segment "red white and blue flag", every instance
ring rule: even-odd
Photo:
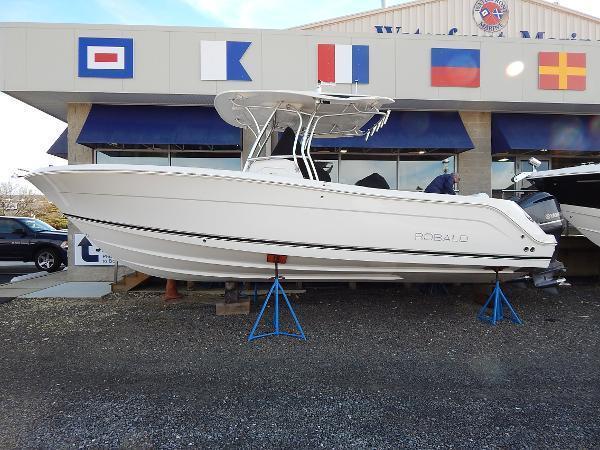
[[[352,83],[369,84],[369,46],[363,45],[318,44],[318,81],[322,82],[337,83]]]
[[[480,87],[480,49],[474,49],[436,48],[432,48],[431,59],[431,84],[435,87],[469,87],[471,88]]]
[[[200,57],[201,80],[234,81],[253,81],[241,62],[242,58],[251,44],[251,42],[234,41],[207,41],[203,40],[201,43],[201,59]]]
[[[133,38],[111,38],[79,37],[78,73],[79,77],[115,78],[133,78]]]

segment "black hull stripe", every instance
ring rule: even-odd
[[[379,253],[404,254],[422,256],[468,257],[471,258],[487,258],[505,260],[530,260],[551,259],[535,256],[520,256],[498,255],[463,253],[442,252],[411,250],[389,249],[365,247],[302,243],[268,240],[249,238],[242,238],[187,232],[165,229],[133,225],[83,217],[69,214],[64,214],[69,218],[111,226],[165,234],[223,241],[260,244],[279,246],[352,251]]]

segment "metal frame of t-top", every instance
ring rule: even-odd
[[[298,169],[298,158],[302,159],[307,169],[309,179],[319,181],[315,165],[311,156],[311,146],[313,138],[321,136],[334,137],[355,137],[365,136],[366,141],[382,128],[388,121],[391,110],[383,112],[371,104],[364,110],[359,109],[355,103],[349,102],[340,113],[331,113],[319,114],[319,107],[326,103],[322,99],[316,97],[313,112],[300,111],[289,104],[281,102],[274,106],[254,105],[248,106],[239,104],[236,99],[232,99],[233,109],[243,109],[252,119],[252,123],[247,124],[237,121],[254,135],[255,139],[243,168],[243,172],[247,172],[254,161],[274,159],[288,159],[291,155],[265,156],[259,156],[263,151],[273,131],[278,130],[277,119],[277,112],[288,113],[298,119],[294,130],[295,136],[292,155],[294,163]],[[355,126],[349,129],[340,129],[339,125],[334,123],[328,130],[317,133],[316,131],[320,121],[325,118],[342,118],[356,115],[381,116],[380,120],[375,123],[371,128],[366,131],[361,130],[359,126]],[[264,124],[260,126],[253,110],[272,110]],[[300,134],[302,138],[298,156],[298,150],[297,146]]]

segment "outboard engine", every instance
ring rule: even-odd
[[[553,235],[558,242],[566,225],[566,221],[561,213],[560,206],[556,199],[551,194],[544,192],[533,192],[514,200],[540,227],[547,234]],[[564,282],[563,276],[566,270],[564,264],[557,260],[555,255],[554,255],[548,268],[532,273],[532,278],[536,287],[543,288],[554,287]]]
[[[540,226],[545,233],[553,235],[558,241],[566,225],[566,221],[562,215],[558,202],[551,194],[544,192],[533,192],[515,200],[518,205]]]

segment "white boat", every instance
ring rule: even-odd
[[[526,179],[533,183],[537,189],[545,191],[555,196],[560,203],[563,214],[567,220],[596,245],[600,246],[600,164],[585,165],[553,170],[533,172]]]
[[[322,181],[309,153],[312,137],[370,136],[384,126],[390,114],[380,109],[392,99],[368,96],[338,96],[311,92],[259,91],[222,92],[214,102],[222,118],[230,124],[250,129],[257,138],[242,172],[199,168],[126,165],[75,165],[40,169],[25,176],[67,215],[70,220],[108,254],[133,269],[158,277],[191,280],[265,280],[273,275],[273,265],[267,262],[266,254],[287,255],[287,263],[279,269],[287,280],[352,280],[424,282],[483,282],[495,279],[494,269],[502,269],[503,278],[513,278],[549,268],[557,240],[542,230],[517,203],[480,196],[457,196],[377,189]],[[261,156],[271,132],[289,129],[296,131],[291,155]],[[365,132],[361,129],[366,123],[375,124]]]

